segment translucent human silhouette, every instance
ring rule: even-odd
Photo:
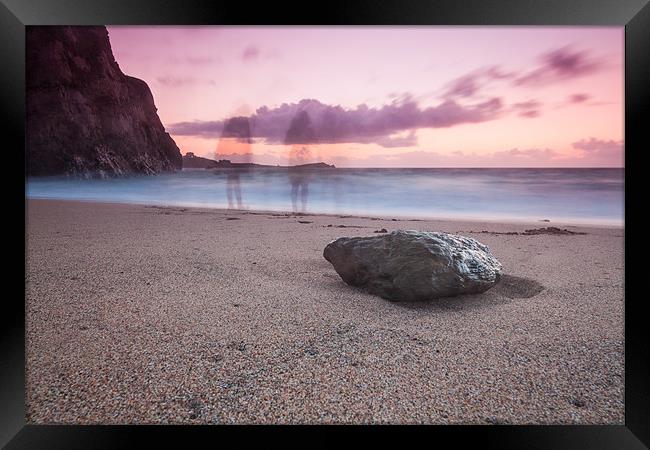
[[[290,146],[288,157],[288,176],[291,187],[291,197],[292,209],[294,213],[305,213],[307,209],[309,191],[310,173],[309,167],[303,166],[313,161],[312,152],[310,147],[316,143],[316,134],[313,127],[308,113],[304,110],[297,113],[293,118],[286,133],[285,144]]]
[[[241,175],[249,170],[252,157],[251,146],[252,142],[249,118],[241,116],[239,117],[233,117],[227,120],[224,125],[221,137],[217,146],[216,153],[217,159],[225,170],[227,179],[226,184],[226,192],[229,209],[243,209],[244,205],[242,197],[241,182]],[[219,159],[226,155],[236,155],[240,162],[232,163],[229,160]]]

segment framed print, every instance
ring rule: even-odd
[[[259,7],[221,2],[70,2],[5,1],[1,8],[3,117],[13,142],[7,149],[12,225],[22,214],[25,240],[13,250],[26,276],[22,293],[8,294],[3,339],[3,443],[8,448],[122,448],[151,442],[253,432],[292,431],[426,434],[454,445],[483,445],[493,448],[644,448],[649,442],[648,352],[643,332],[642,295],[629,295],[640,283],[632,257],[642,252],[634,239],[641,165],[633,161],[643,150],[647,131],[649,5],[645,1],[453,2],[331,2],[310,9],[268,4]],[[18,286],[19,273],[9,275],[10,284]]]

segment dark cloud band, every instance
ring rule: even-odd
[[[477,123],[495,119],[503,112],[503,105],[500,98],[494,98],[471,105],[462,105],[452,100],[447,100],[436,106],[423,108],[409,96],[378,108],[371,108],[364,104],[352,109],[323,104],[317,100],[306,99],[297,103],[285,104],[275,108],[261,107],[249,118],[252,138],[260,138],[269,143],[284,143],[292,121],[298,114],[307,113],[313,132],[307,143],[373,143],[388,147],[416,145],[414,130],[421,128],[442,128],[468,123]],[[168,130],[171,134],[212,138],[220,137],[223,129],[224,121],[196,121],[175,123],[169,126]],[[407,136],[394,136],[407,132]]]

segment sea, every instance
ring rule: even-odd
[[[624,226],[624,169],[620,168],[497,168],[407,168],[324,168],[298,171],[284,168],[244,169],[188,169],[168,174],[111,178],[37,177],[27,178],[26,197],[36,199],[57,199],[188,207],[245,209],[251,210],[356,215],[391,218],[454,219],[519,222],[544,221],[564,223]]]

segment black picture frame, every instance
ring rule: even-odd
[[[636,161],[647,147],[648,103],[650,96],[650,7],[647,0],[467,0],[463,1],[387,0],[332,0],[316,3],[262,2],[258,5],[222,0],[130,0],[0,0],[0,54],[4,63],[0,71],[0,88],[5,142],[10,138],[5,150],[5,174],[8,196],[5,201],[12,218],[5,239],[15,242],[10,257],[25,261],[25,242],[14,237],[25,232],[25,77],[25,25],[69,25],[224,24],[255,25],[259,24],[298,25],[532,25],[625,26],[625,256],[625,426],[497,426],[365,427],[297,427],[302,431],[329,431],[328,435],[346,435],[352,430],[376,436],[386,432],[416,434],[432,443],[450,443],[456,447],[471,444],[494,448],[563,448],[580,449],[647,448],[650,444],[650,421],[649,354],[643,312],[645,295],[630,295],[643,281],[642,268],[630,264],[635,255],[643,255],[644,247],[632,244],[640,237],[634,216],[641,213],[639,178],[644,167]],[[239,439],[247,439],[253,430],[240,427],[119,426],[42,426],[25,424],[24,347],[25,341],[24,285],[19,287],[21,264],[10,263],[4,275],[15,291],[5,296],[1,344],[2,366],[0,394],[0,443],[7,448],[120,448],[140,446],[158,441],[169,447],[173,439],[206,438],[215,444],[223,442],[223,433]],[[254,427],[255,434],[290,430],[285,427]]]

